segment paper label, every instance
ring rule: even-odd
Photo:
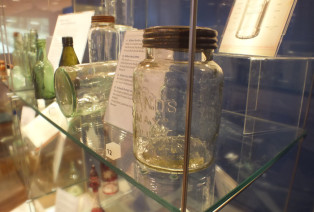
[[[52,64],[55,71],[58,67],[63,47],[62,44],[62,37],[69,36],[73,37],[73,47],[78,58],[80,62],[82,62],[88,38],[88,33],[91,26],[91,18],[94,14],[94,11],[85,11],[87,12],[74,13],[62,15],[59,15],[56,24],[54,32],[49,50],[48,57],[49,60]]]
[[[109,159],[115,160],[121,158],[121,146],[119,144],[112,142],[108,144],[106,144],[106,157],[111,158]]]
[[[284,32],[285,28],[289,21],[290,13],[292,13],[295,4],[295,0],[236,0],[230,14],[228,21],[219,50],[219,52],[250,55],[269,56],[275,56]]]
[[[25,126],[21,128],[22,136],[28,138],[33,144],[38,149],[44,145],[45,145],[51,141],[56,137],[59,132],[59,130],[55,127],[53,125],[40,115],[38,115],[38,116]],[[63,115],[57,103],[55,102],[54,102],[41,112],[45,115],[45,116],[64,129],[67,130],[67,126],[68,127],[66,118]]]
[[[23,106],[22,109],[21,115],[21,119],[20,126],[23,127],[27,125],[29,123],[35,118],[36,114],[35,110],[32,109],[32,108],[25,106]]]
[[[76,197],[59,188],[58,187],[56,194],[56,204],[55,211],[58,212],[65,212],[63,211],[72,212],[77,212],[78,210],[79,203],[79,199]]]
[[[145,58],[146,52],[142,46],[143,32],[141,29],[136,31],[128,31],[126,32],[123,44],[118,63],[116,72],[111,91],[109,99],[109,103],[107,108],[105,117],[105,121],[126,131],[133,133],[132,123],[133,118],[132,113],[133,103],[132,99],[133,91],[133,73],[138,64]]]

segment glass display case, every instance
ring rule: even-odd
[[[131,133],[103,121],[102,112],[67,118],[61,112],[55,100],[39,100],[35,98],[34,88],[25,90],[13,91],[11,81],[1,76],[0,88],[1,104],[0,118],[1,158],[5,163],[0,173],[1,192],[11,191],[7,199],[14,199],[13,203],[9,202],[5,206],[10,210],[20,205],[16,210],[41,211],[56,210],[60,208],[77,211],[90,211],[97,205],[107,211],[181,211],[182,192],[187,194],[186,211],[215,211],[220,209],[258,178],[307,135],[301,124],[305,119],[307,102],[313,73],[312,57],[256,57],[215,53],[214,58],[225,72],[222,111],[219,134],[217,139],[214,160],[208,168],[188,174],[187,190],[183,191],[183,177],[181,173],[169,173],[157,171],[137,161],[133,153],[133,137]],[[57,15],[72,9],[77,12],[96,8],[101,12],[104,7],[99,8],[98,2],[91,4],[78,0],[73,2],[69,1],[45,1],[38,6],[38,14],[31,15],[30,12],[35,6],[33,1],[19,2],[2,2],[2,32],[8,36],[0,38],[4,47],[2,53],[9,74],[13,48],[12,31],[26,32],[35,27],[40,37],[51,37]],[[188,1],[177,1],[166,8],[175,11],[166,17],[162,11],[167,1],[158,2],[154,0],[133,2],[128,0],[125,5],[123,14],[127,14],[132,20],[119,19],[120,33],[136,28],[167,24],[186,25]],[[220,34],[223,30],[232,1],[217,2],[213,1],[205,7],[215,12],[215,23],[209,23],[203,20],[198,21],[199,25],[216,26]],[[93,166],[99,177],[97,199],[94,195],[90,172]],[[108,157],[106,145],[110,143],[119,147],[119,154],[115,157]],[[106,176],[111,174],[116,181],[110,184],[113,192],[108,194]],[[31,8],[24,14],[16,13],[20,7]],[[130,12],[128,8],[132,2],[134,9],[142,12]],[[0,206],[7,201],[1,198]],[[22,21],[21,17],[26,17],[26,24]],[[203,7],[199,13],[205,13]]]
[[[14,95],[17,113],[13,115],[12,119],[19,119],[26,108],[34,110],[34,114],[38,114],[37,118],[42,122],[48,121],[46,124],[56,135],[39,148],[32,148],[30,141],[24,143],[17,137],[11,144],[13,159],[20,165],[18,169],[27,186],[28,198],[48,208],[55,204],[56,192],[59,188],[81,197],[87,192],[88,172],[92,164],[104,163],[119,175],[119,193],[109,196],[101,197],[101,203],[105,209],[110,206],[121,205],[121,199],[130,198],[134,201],[138,198],[147,201],[145,205],[151,211],[164,207],[173,211],[180,211],[182,175],[174,173],[173,174],[158,172],[147,167],[137,161],[132,152],[132,135],[111,126],[104,125],[100,126],[96,116],[90,117],[89,122],[80,123],[83,119],[72,119],[67,131],[59,120],[53,120],[57,113],[53,108],[54,104],[48,105],[49,111],[41,111],[31,102],[34,92],[27,92],[18,92]],[[210,211],[222,207],[228,199],[232,198],[262,174],[304,136],[305,132],[297,127],[251,117],[257,125],[268,125],[276,130],[247,135],[243,134],[245,115],[230,111],[224,110],[222,114],[221,127],[217,143],[217,151],[215,161],[209,168],[189,175],[188,206],[189,211]],[[103,136],[107,136],[112,140],[118,140],[122,153],[121,158],[113,161],[106,159],[103,155],[94,151],[92,146],[102,142]],[[86,138],[78,136],[77,129],[86,124],[90,124]],[[133,202],[135,209],[142,206],[143,202],[137,205]],[[85,142],[85,139],[92,139],[88,146]],[[28,134],[33,128],[26,125]],[[58,171],[55,171],[57,161],[59,161]],[[128,204],[124,206],[132,210]],[[41,127],[46,128],[43,122]],[[105,133],[108,128],[110,133]]]

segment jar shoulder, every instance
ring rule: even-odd
[[[147,70],[168,72],[171,71],[186,71],[188,67],[188,61],[182,61],[164,60],[146,59],[139,63],[139,64],[136,70],[139,71],[147,71]],[[219,75],[223,75],[223,70],[215,61],[211,60],[209,61],[196,61],[194,64],[194,70],[198,70],[204,72],[215,72]]]

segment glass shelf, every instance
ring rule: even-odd
[[[189,173],[187,210],[192,211],[213,211],[221,207],[254,181],[301,139],[305,136],[305,132],[298,128],[283,124],[252,117],[237,113],[228,111],[223,111],[221,121],[221,125],[216,147],[216,159],[207,169],[194,173]],[[34,96],[34,91],[25,91],[15,92],[25,103],[31,107],[39,114],[62,132],[86,152],[90,154],[100,162],[104,163],[131,185],[162,205],[170,211],[180,211],[182,179],[182,175],[175,173],[164,173],[153,170],[139,163],[133,155],[132,147],[132,134],[128,133],[108,124],[102,122],[102,118],[101,114],[95,114],[87,116],[68,119],[66,126],[62,126],[54,120],[51,120],[47,114],[44,115],[37,107],[37,102]],[[106,159],[104,147],[108,142],[116,142],[121,148],[121,157],[115,160]],[[256,126],[267,126],[268,131],[248,134],[243,134],[243,131],[245,119]]]

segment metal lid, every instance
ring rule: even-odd
[[[115,18],[112,16],[96,15],[97,16],[92,16],[91,19],[92,23],[100,22],[104,22],[113,23],[115,22]]]
[[[179,49],[188,49],[189,39],[189,26],[157,26],[155,27],[151,27],[144,30],[143,41],[143,46],[150,48],[156,48]],[[209,49],[217,49],[217,35],[218,35],[217,31],[210,28],[202,27],[196,27],[196,50]]]

